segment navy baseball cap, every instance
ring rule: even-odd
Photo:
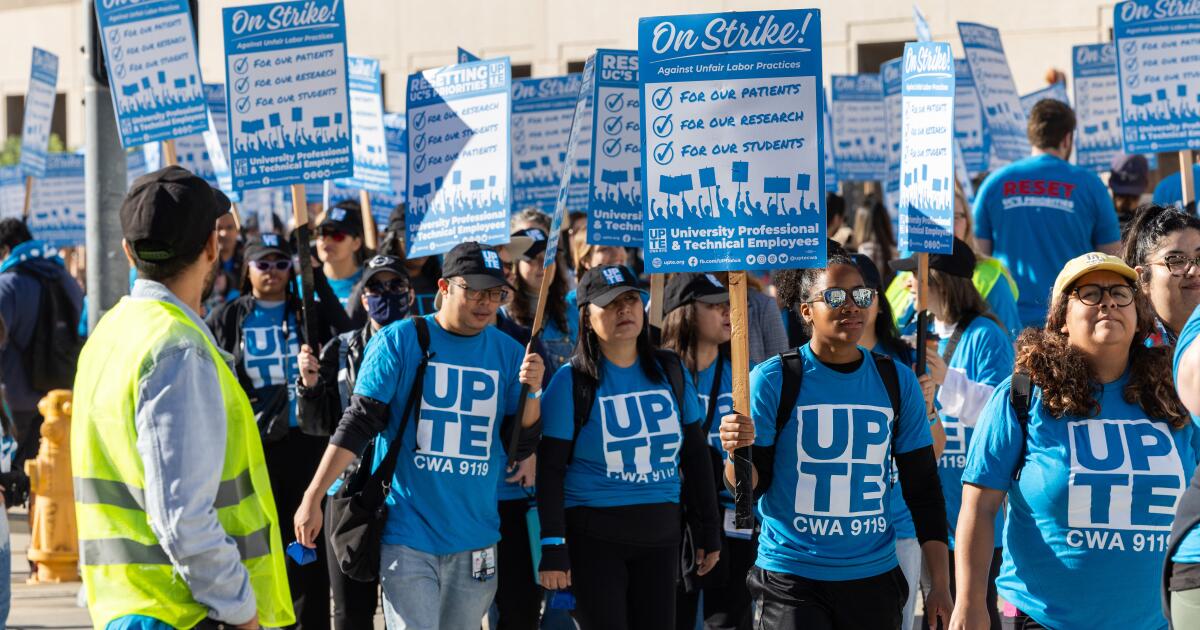
[[[1145,192],[1148,186],[1149,164],[1145,156],[1139,154],[1135,155],[1116,155],[1111,164],[1108,185],[1114,194],[1130,196],[1140,196]]]
[[[474,242],[465,242],[456,246],[443,256],[442,277],[446,279],[460,277],[464,280],[469,288],[475,290],[485,290],[501,287],[513,290],[504,273],[502,262],[499,253],[493,247]],[[440,308],[442,301],[442,294],[439,290],[434,299],[434,308]]]
[[[646,292],[639,287],[636,277],[628,267],[621,265],[607,265],[589,269],[580,280],[577,289],[577,302],[579,306],[594,304],[603,308],[620,296],[629,291],[636,291],[644,296]]]
[[[730,301],[728,289],[713,275],[708,273],[685,272],[673,274],[665,285],[663,302],[664,308],[664,313],[669,313],[692,302],[699,302],[711,304],[718,304]]]

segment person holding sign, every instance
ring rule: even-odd
[[[1104,185],[1093,172],[1069,163],[1076,124],[1075,114],[1067,104],[1046,98],[1035,105],[1029,115],[1028,136],[1034,148],[1034,156],[1013,163],[990,174],[977,192],[974,208],[976,244],[982,254],[993,255],[1014,274],[1019,289],[1018,308],[1023,326],[1041,327],[1046,317],[1049,280],[1071,258],[1092,250],[1115,254],[1120,246],[1120,235],[1113,203]]]
[[[348,307],[350,296],[363,274],[362,262],[363,250],[363,228],[361,214],[358,203],[350,200],[341,202],[328,210],[317,227],[317,254],[323,265],[324,276],[344,309]]]
[[[496,593],[496,543],[500,537],[497,493],[506,458],[503,446],[512,431],[519,431],[518,461],[531,453],[539,437],[543,360],[491,325],[498,307],[507,301],[512,287],[505,278],[499,254],[486,246],[467,241],[446,253],[435,302],[438,312],[418,320],[408,319],[379,330],[367,347],[352,398],[294,517],[297,541],[314,548],[322,525],[322,499],[335,480],[377,435],[374,463],[378,465],[394,440],[402,450],[391,483],[382,538],[380,576],[387,626],[394,628],[468,628],[478,625]],[[406,420],[407,398],[427,351],[429,359],[412,423]],[[530,388],[523,418],[503,420],[516,412],[522,384]],[[426,343],[418,327],[427,329]]]
[[[545,271],[544,258],[548,236],[546,230],[540,227],[529,227],[512,233],[512,237],[522,237],[530,240],[530,247],[512,262],[516,290],[512,302],[503,309],[503,313],[522,326],[532,325],[537,306],[538,292]],[[545,318],[540,340],[547,351],[549,360],[547,366],[552,372],[567,362],[575,346],[578,333],[577,323],[573,314],[568,313],[566,278],[556,267],[550,285],[544,312]]]
[[[1167,627],[1157,598],[1173,512],[1200,454],[1200,430],[1189,420],[1171,383],[1168,349],[1146,347],[1144,341],[1153,329],[1153,314],[1135,286],[1139,275],[1116,257],[1094,251],[1069,261],[1055,279],[1050,313],[1044,330],[1026,330],[1018,340],[1014,375],[999,384],[980,414],[962,475],[962,502],[956,530],[957,599],[951,629],[988,628],[987,577],[995,546],[997,514],[1006,505],[1002,563],[997,581],[998,594],[1013,608],[1010,627],[1161,629]]]
[[[1152,204],[1141,207],[1133,218],[1123,244],[1122,259],[1139,273],[1139,290],[1147,296],[1155,316],[1155,329],[1148,339],[1148,344],[1173,346],[1189,317],[1200,303],[1200,269],[1196,264],[1200,257],[1200,219],[1171,206],[1167,207]]]
[[[576,618],[582,629],[675,628],[675,595],[680,563],[681,502],[699,525],[690,538],[698,575],[708,574],[720,557],[720,527],[711,461],[700,424],[705,416],[695,385],[675,353],[652,348],[637,279],[625,266],[607,265],[591,268],[578,285],[580,340],[575,355],[553,377],[546,393],[545,435],[538,453],[538,497],[542,539],[541,583],[547,589],[573,589],[577,600]]]
[[[808,345],[757,365],[751,373],[751,416],[727,414],[719,427],[725,451],[753,445],[753,489],[763,519],[758,558],[749,578],[750,594],[759,601],[762,628],[899,628],[908,588],[896,557],[895,536],[889,513],[891,467],[897,468],[933,586],[925,602],[926,619],[949,622],[950,608],[945,507],[929,430],[924,397],[913,371],[899,368],[892,359],[859,347],[864,328],[864,313],[877,297],[866,285],[852,258],[832,245],[826,269],[785,270],[775,276],[780,300],[798,313],[813,333]],[[734,484],[734,465],[726,462],[725,483]]]

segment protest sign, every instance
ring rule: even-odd
[[[956,86],[955,95],[955,137],[961,149],[966,170],[972,177],[989,170],[990,143],[983,112],[969,67],[965,59],[955,59]]]
[[[1074,45],[1072,59],[1074,97],[1077,120],[1074,145],[1077,165],[1103,172],[1108,170],[1114,158],[1122,152],[1120,98],[1118,83],[1115,47],[1113,43]]]
[[[641,132],[642,121],[639,112],[639,57],[636,51],[600,49],[596,53],[592,114],[591,171],[589,191],[587,241],[592,244],[628,247],[640,245],[642,240],[642,188],[641,175],[644,171],[642,151],[643,143],[670,137],[676,124],[670,113],[650,119],[655,123],[644,136]],[[713,193],[709,183],[710,207]]]
[[[856,75],[832,75],[832,112],[834,155],[838,165],[838,174],[841,181],[883,181],[886,177],[886,156],[887,119],[883,98],[880,74],[860,74]]]
[[[559,193],[560,181],[581,81],[579,74],[565,76],[513,81],[512,94],[512,183],[514,212],[531,207],[552,215]]]
[[[1041,100],[1046,99],[1056,100],[1070,106],[1071,103],[1067,93],[1065,82],[1057,82],[1040,89],[1022,96],[1020,99],[1022,108],[1027,120],[1034,105]]]
[[[83,154],[56,153],[48,155],[45,175],[35,180],[28,224],[33,236],[55,247],[69,247],[83,244],[85,225],[85,199],[84,158]]]
[[[154,2],[128,2],[113,0],[102,0],[95,3],[97,17],[122,145],[127,148],[201,132],[207,127],[206,108],[197,58],[197,49],[187,0],[158,0]]]
[[[365,190],[391,192],[391,181],[383,117],[380,70],[378,60],[350,55],[348,62],[351,128],[352,132],[353,174],[346,183]]]
[[[25,210],[25,185],[26,177],[22,173],[18,165],[0,167],[0,219],[7,218],[14,218],[21,219]]]
[[[344,5],[340,0],[299,0],[223,9],[223,15],[230,150],[229,160],[233,176],[233,187],[238,190],[287,185],[350,176],[353,171],[349,112]]]
[[[205,180],[210,186],[219,187],[219,181],[211,161],[206,143],[202,134],[195,134],[174,139],[176,158],[173,164],[184,168]],[[151,143],[141,147],[145,157],[145,167],[147,172],[158,170],[172,164],[163,150],[165,145],[161,143]]]
[[[140,148],[127,150],[125,153],[126,163],[126,189],[131,188],[134,181],[139,177],[148,173],[145,152]]]
[[[232,175],[228,159],[229,154],[228,115],[225,99],[225,85],[205,83],[203,89],[208,107],[208,125],[202,136],[218,186],[233,202],[240,201],[240,194],[232,186]]]
[[[30,79],[25,98],[20,151],[20,167],[23,174],[28,177],[41,177],[45,174],[51,123],[55,101],[58,70],[58,59],[56,55],[35,47],[32,50],[32,58]]]
[[[732,385],[736,412],[749,415],[749,371],[746,269],[821,266],[826,263],[826,247],[822,159],[823,133],[823,103],[820,12],[816,10],[784,10],[641,18],[638,40],[642,111],[644,225],[647,269],[653,272],[729,270],[732,335]],[[750,448],[734,452],[736,520],[737,527],[753,526]],[[707,208],[698,187],[714,189]],[[666,133],[654,131],[669,121]]]
[[[462,64],[481,60],[479,57],[461,47],[457,47],[457,63]]]
[[[950,45],[945,43],[907,43],[903,60],[903,150],[900,183],[899,249],[903,251],[950,254],[953,248],[953,184],[954,180],[953,141],[955,74]]]
[[[506,58],[472,62],[427,70],[409,77],[407,96],[409,155],[407,177],[408,184],[406,222],[408,256],[413,257],[439,254],[466,240],[498,245],[509,241],[511,151],[510,144],[511,67]]]
[[[836,161],[832,149],[833,144],[832,139],[832,125],[827,94],[827,93],[823,104],[824,108],[822,117],[823,123],[823,135],[826,140],[823,145],[822,149],[824,164],[824,179],[826,192],[836,192],[839,180],[839,175],[837,170]]]
[[[1007,162],[1026,158],[1030,153],[1030,146],[1027,138],[1026,119],[1004,51],[998,29],[975,23],[959,22],[958,27],[966,57],[983,111],[991,143],[991,149],[1000,160]]]
[[[903,58],[897,58],[883,63],[880,68],[884,105],[886,128],[885,144],[886,174],[883,183],[884,196],[889,213],[894,217],[898,211],[900,186],[902,129],[902,66]]]

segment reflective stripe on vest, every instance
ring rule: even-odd
[[[159,544],[145,544],[126,538],[106,538],[100,539],[81,540],[80,554],[82,565],[89,566],[136,564],[170,565],[170,559]],[[242,536],[231,536],[243,561],[270,555],[270,525],[261,530]]]
[[[118,481],[93,478],[73,477],[76,502],[84,504],[100,504],[129,509],[144,511],[145,507],[143,490]],[[254,493],[251,477],[248,470],[231,479],[221,481],[213,505],[215,509],[235,506]]]

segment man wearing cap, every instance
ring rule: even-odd
[[[400,453],[391,486],[382,541],[380,573],[385,615],[389,628],[469,628],[477,625],[496,593],[495,545],[500,537],[497,492],[506,461],[505,447],[512,430],[521,432],[515,460],[522,459],[535,449],[540,433],[540,401],[544,362],[491,324],[496,311],[512,293],[497,251],[470,241],[457,246],[445,255],[435,314],[390,325],[377,332],[368,344],[350,402],[295,516],[296,539],[311,548],[322,526],[321,500],[335,480],[374,437],[379,436],[374,457],[379,462],[391,442],[399,439]],[[423,351],[418,326],[427,328],[429,359],[417,411],[397,436]],[[523,384],[529,388],[523,417],[514,421]]]
[[[220,623],[237,628],[280,627],[294,622],[274,501],[253,412],[232,370],[232,357],[220,350],[197,312],[218,268],[216,221],[230,209],[230,200],[187,171],[174,165],[136,179],[120,210],[124,252],[139,274],[131,294],[103,316],[81,353],[75,387],[71,453],[82,572],[91,617],[97,628],[189,628]]]
[[[1118,217],[1119,224],[1123,231],[1126,224],[1133,218],[1134,212],[1139,205],[1141,197],[1145,192],[1148,185],[1149,164],[1144,155],[1137,155],[1117,155],[1112,161],[1108,185],[1112,193],[1114,206]]]

